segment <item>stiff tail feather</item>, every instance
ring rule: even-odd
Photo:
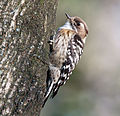
[[[58,92],[60,86],[59,86],[56,84],[53,89],[53,92],[51,98],[53,99],[55,97]]]
[[[42,106],[43,108],[45,104],[51,93],[53,88],[54,83],[51,83],[47,91],[46,92],[44,99],[44,102]]]

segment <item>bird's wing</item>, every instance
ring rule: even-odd
[[[75,66],[78,62],[83,52],[84,43],[83,42],[81,38],[78,34],[75,34],[72,38],[71,36],[70,42],[69,40],[66,54],[66,58],[61,68],[61,75],[57,83],[55,84],[57,85],[54,85],[52,98],[56,95],[58,91],[60,86],[66,83],[66,82],[69,78],[69,77],[72,73],[73,69],[74,71]]]
[[[48,98],[47,96],[51,93],[52,89],[54,92],[54,89],[53,89],[56,85],[56,84],[58,81],[60,77],[61,69],[62,66],[65,61],[67,53],[68,44],[71,38],[71,37],[75,32],[76,31],[65,29],[61,29],[61,31],[60,29],[52,39],[51,37],[49,41],[50,49],[50,65],[48,70],[47,79],[47,91],[45,95],[46,97],[44,98]]]
[[[66,57],[67,53],[68,44],[71,39],[71,36],[76,32],[71,30],[66,29],[62,29],[60,30],[59,30],[53,40],[53,42],[52,49],[53,47],[52,51],[53,50],[50,55],[50,61],[52,65],[53,63],[55,67],[56,66],[60,68],[61,69],[63,62],[65,62]]]

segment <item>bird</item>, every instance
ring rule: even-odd
[[[50,60],[48,69],[47,74],[46,85],[46,92],[44,97],[43,108],[45,104],[51,93],[51,97],[54,98],[56,94],[57,94],[60,87],[66,83],[72,73],[72,72],[80,59],[83,52],[84,45],[87,37],[88,35],[88,27],[85,21],[83,21],[80,17],[76,16],[72,17],[65,13],[66,17],[67,17],[67,21],[63,26],[59,27],[56,33],[51,37],[50,38],[48,43],[49,43],[50,50],[49,57]]]

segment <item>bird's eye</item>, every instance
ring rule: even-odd
[[[80,26],[80,22],[77,22],[77,26]]]

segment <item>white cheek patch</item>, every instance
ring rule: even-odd
[[[84,24],[82,23],[80,23],[80,25],[84,30]]]

